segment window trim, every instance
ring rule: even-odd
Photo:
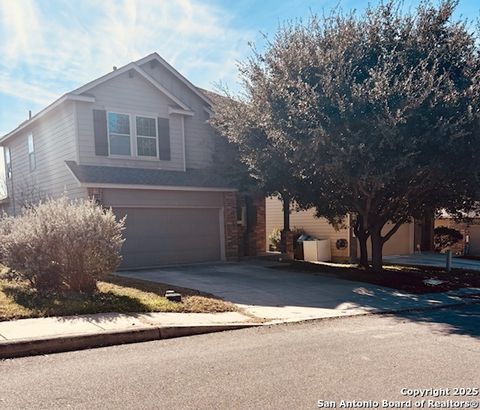
[[[29,133],[27,137],[27,150],[28,154],[29,168],[30,172],[31,172],[35,171],[36,167],[36,160],[35,143],[33,133]],[[33,167],[32,164],[32,157],[33,159]],[[32,148],[32,150],[29,149]]]
[[[108,109],[106,113],[107,131],[108,153],[108,157],[115,158],[129,158],[134,156],[131,154],[135,152],[133,144],[132,131],[132,115],[129,113],[118,111],[109,111]],[[130,134],[122,134],[114,133],[115,135],[124,136],[129,136],[130,144],[130,154],[111,154],[110,139],[109,114],[110,114],[114,114],[127,115],[129,119],[129,124]]]
[[[135,125],[135,157],[142,159],[159,159],[159,143],[158,126],[158,122],[157,117],[151,115],[135,114],[134,113]],[[153,119],[155,123],[155,133],[156,133],[155,137],[139,135],[137,129],[137,121],[136,121],[138,117],[145,118]],[[148,138],[152,139],[155,138],[156,142],[156,156],[147,156],[138,154],[138,137],[143,138]]]

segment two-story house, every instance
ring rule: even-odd
[[[112,208],[119,217],[127,216],[123,254],[123,267],[144,267],[168,264],[226,260],[240,256],[245,248],[241,217],[243,213],[237,209],[237,194],[235,189],[216,172],[213,162],[215,147],[215,133],[208,121],[212,111],[212,102],[205,91],[196,87],[157,54],[153,53],[139,60],[128,64],[73,91],[69,92],[1,138],[0,145],[4,147],[8,196],[2,206],[11,214],[18,214],[24,205],[48,197],[57,197],[64,194],[71,198],[84,198],[93,197],[103,205]],[[265,250],[264,230],[253,249]],[[261,222],[264,214],[260,205],[255,220]]]

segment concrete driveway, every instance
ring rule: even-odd
[[[424,253],[420,254],[403,255],[393,256],[384,256],[384,262],[389,263],[411,265],[420,265],[429,266],[446,267],[446,255],[437,253]],[[480,261],[453,257],[452,260],[452,268],[459,268],[480,271]]]
[[[208,265],[184,266],[138,271],[122,271],[117,273],[120,275],[175,285],[195,289],[213,294],[238,305],[250,314],[263,319],[284,321],[294,321],[317,318],[345,316],[375,312],[382,312],[457,303],[462,299],[457,293],[413,295],[391,289],[368,284],[337,279],[332,277],[275,269],[273,262],[243,262]]]

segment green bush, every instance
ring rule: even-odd
[[[124,220],[117,221],[112,211],[103,208],[88,200],[69,201],[66,197],[54,200],[50,200],[26,210],[21,216],[6,219],[0,225],[5,227],[1,231],[0,254],[5,265],[12,269],[19,278],[28,280],[32,286],[38,289],[61,290],[68,290],[80,292],[93,292],[96,288],[96,282],[116,270],[121,260],[120,251],[123,243],[122,232],[124,228]]]
[[[434,229],[434,246],[436,251],[442,251],[452,246],[463,239],[461,232],[455,229],[444,226],[441,226]]]
[[[268,237],[270,245],[270,250],[280,252],[281,250],[281,233],[280,229],[276,228],[274,228]]]

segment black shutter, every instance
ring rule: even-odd
[[[159,155],[159,160],[170,160],[171,158],[170,138],[170,134],[169,119],[167,118],[160,118],[159,116],[158,121]]]
[[[101,156],[108,156],[108,144],[107,125],[106,110],[93,110],[94,133],[95,147],[95,154]]]

